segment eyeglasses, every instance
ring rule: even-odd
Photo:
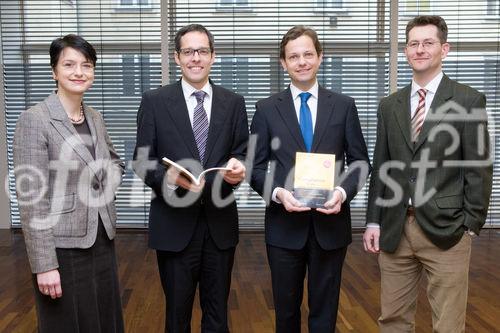
[[[188,57],[195,56],[193,55],[197,52],[199,56],[205,57],[210,55],[212,52],[210,48],[203,47],[203,48],[196,49],[188,48],[183,48],[178,51],[178,53],[183,55],[184,56]]]
[[[433,40],[425,40],[421,42],[419,41],[412,41],[407,44],[407,48],[412,49],[418,49],[419,45],[422,45],[423,49],[429,49],[433,47],[434,45],[439,44],[440,44],[440,42]]]

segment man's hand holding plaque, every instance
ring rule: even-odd
[[[321,213],[330,214],[338,213],[342,199],[340,193],[334,193],[335,154],[321,154],[297,152],[296,157],[294,180],[294,196],[299,203],[304,207],[317,208]]]
[[[335,189],[333,193],[333,197],[324,204],[324,208],[317,208],[316,210],[321,213],[329,215],[332,214],[336,214],[340,212],[342,203],[342,195],[340,191],[336,189]]]
[[[277,193],[276,195],[277,199],[281,202],[285,209],[289,212],[301,212],[310,210],[311,208],[303,205],[297,200],[291,192],[283,188],[279,188]]]

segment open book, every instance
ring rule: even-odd
[[[167,166],[168,167],[174,167],[179,173],[179,174],[183,176],[189,180],[196,185],[199,185],[207,173],[214,171],[222,170],[225,171],[230,171],[231,169],[232,168],[220,167],[215,167],[207,169],[200,173],[197,177],[185,168],[179,164],[163,156],[162,160],[163,164]]]

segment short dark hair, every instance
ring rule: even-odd
[[[416,17],[409,21],[406,27],[406,44],[409,40],[409,33],[413,28],[418,26],[433,25],[437,27],[438,31],[438,36],[441,43],[446,43],[447,41],[448,30],[447,25],[445,21],[442,17],[435,15],[422,15]]]
[[[280,44],[280,58],[285,60],[285,48],[287,44],[291,41],[296,39],[304,35],[305,35],[311,38],[314,44],[316,51],[319,56],[322,52],[322,46],[320,42],[316,32],[311,28],[301,25],[297,25],[288,30],[287,32],[283,37]]]
[[[57,65],[58,61],[62,52],[66,47],[70,47],[82,53],[87,60],[91,62],[95,66],[97,61],[97,57],[96,52],[93,46],[80,36],[73,34],[69,34],[62,37],[57,38],[52,41],[49,52],[50,54],[50,63],[53,70]]]
[[[214,50],[214,38],[211,32],[202,25],[200,24],[192,24],[185,26],[178,30],[176,34],[174,39],[175,45],[175,50],[176,52],[180,52],[181,46],[181,38],[186,34],[190,32],[196,31],[201,33],[205,33],[207,35],[209,42],[209,47],[211,52],[215,51]]]

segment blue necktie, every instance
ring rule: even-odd
[[[209,128],[208,119],[206,112],[203,105],[204,98],[206,94],[204,91],[196,91],[192,94],[196,97],[197,103],[194,109],[193,120],[193,131],[199,154],[201,163],[203,164],[206,145],[207,144],[208,132]]]
[[[309,107],[307,101],[311,95],[309,92],[304,92],[299,95],[301,99],[300,113],[300,117],[299,121],[302,134],[306,148],[307,152],[310,152],[311,150],[313,138],[313,129],[311,112]]]

